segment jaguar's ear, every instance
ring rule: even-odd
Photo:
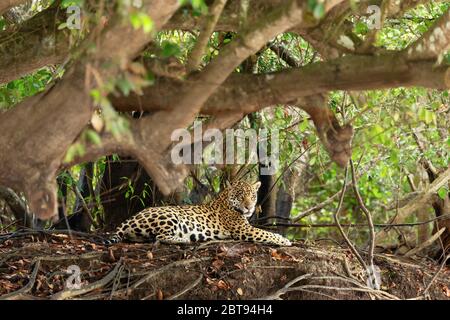
[[[253,187],[256,189],[254,190],[258,190],[260,188],[261,184],[260,180],[259,182],[258,180],[257,182],[253,184]]]

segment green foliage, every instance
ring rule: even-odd
[[[77,6],[82,7],[84,3],[84,0],[62,0],[61,2],[61,6],[62,8],[66,8],[70,6]]]
[[[180,56],[181,54],[181,50],[179,46],[176,43],[169,41],[166,40],[161,43],[161,55],[163,58],[167,58],[173,56]]]
[[[4,30],[6,25],[5,21],[1,16],[0,19],[0,31],[3,31]]]
[[[198,16],[206,14],[208,11],[208,7],[205,2],[204,0],[179,0],[179,2],[183,5],[185,5],[190,4],[192,7],[194,16]]]
[[[0,109],[7,109],[20,102],[24,99],[28,97],[32,96],[44,90],[46,86],[52,78],[52,72],[47,68],[43,68],[32,74],[13,81],[9,83],[4,85],[0,85]]]
[[[449,193],[448,189],[444,187],[441,187],[438,191],[437,193],[440,198],[444,200],[447,196],[448,198],[448,193]]]
[[[134,12],[130,14],[130,21],[134,28],[138,29],[142,28],[145,33],[149,33],[153,30],[154,24],[150,16],[142,12]]]

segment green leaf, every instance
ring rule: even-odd
[[[145,33],[150,33],[153,29],[154,24],[152,19],[146,14],[142,12],[134,12],[130,14],[130,21],[132,25],[135,29],[139,29],[141,28],[143,29]]]
[[[320,19],[324,16],[325,12],[325,8],[323,3],[318,3],[315,7],[313,11],[313,15],[316,19]]]
[[[278,107],[275,110],[275,114],[276,118],[281,119],[285,118],[284,117],[284,114],[282,108]]]
[[[141,22],[138,13],[133,13],[131,14],[130,15],[130,21],[132,25],[135,29],[139,29],[141,26]]]
[[[79,156],[83,156],[85,153],[85,148],[81,143],[77,142],[77,143],[72,144],[68,149],[65,156],[64,161],[65,162],[67,163],[73,161],[75,157]]]
[[[299,128],[300,132],[303,132],[308,128],[309,124],[308,119],[306,118],[299,124]]]
[[[191,0],[191,4],[194,10],[194,15],[198,16],[199,15],[203,15],[207,13],[208,12],[208,8],[204,0]]]
[[[426,25],[422,24],[418,26],[417,29],[420,33],[425,33],[428,29],[428,27]]]
[[[144,15],[141,16],[141,18],[143,29],[145,33],[150,33],[153,29],[154,24],[153,21],[149,16],[144,14]]]
[[[161,54],[163,58],[167,58],[173,56],[177,56],[181,54],[181,51],[178,45],[169,41],[165,41],[161,44],[162,52]]]
[[[96,131],[89,129],[87,129],[86,132],[86,136],[89,141],[97,145],[100,145],[101,143],[101,138]]]
[[[62,0],[61,3],[61,7],[66,8],[70,6],[77,6],[81,7],[82,6],[84,1],[82,0]]]
[[[134,85],[128,79],[121,77],[117,82],[117,84],[120,89],[125,96],[128,96],[130,92],[134,89]]]
[[[436,122],[436,116],[434,112],[430,111],[425,108],[420,108],[418,113],[418,117],[420,121],[422,121],[427,124],[432,124],[430,123]]]
[[[360,21],[355,24],[355,33],[364,35],[365,33],[366,35],[369,30],[368,25],[367,27],[366,23]]]
[[[442,199],[444,200],[448,195],[448,191],[445,187],[441,187],[437,192],[438,196]]]

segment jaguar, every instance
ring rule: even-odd
[[[291,242],[283,236],[252,226],[248,220],[254,213],[257,201],[257,193],[261,182],[251,183],[240,180],[230,184],[212,201],[198,205],[151,207],[143,210],[122,223],[105,243],[109,245],[126,240],[134,242],[154,241],[171,244],[188,244],[197,242],[228,239],[283,246],[291,246]]]

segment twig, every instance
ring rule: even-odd
[[[352,273],[351,271],[346,257],[344,255],[343,259],[343,263],[344,269],[347,274],[348,277],[352,279],[355,279],[356,281],[356,278]]]
[[[0,236],[0,243],[10,239],[24,237],[24,236],[35,235],[45,234],[53,236],[53,235],[64,234],[69,236],[74,235],[82,237],[87,239],[91,241],[94,239],[104,240],[104,238],[100,236],[83,232],[70,230],[63,230],[65,229],[57,230],[40,230],[26,229],[26,228],[15,232],[9,233],[4,234]]]
[[[446,219],[450,217],[450,214],[445,214],[440,216],[439,216],[423,221],[411,223],[375,223],[372,225],[376,228],[397,227],[412,227],[419,226],[435,222],[436,221]],[[273,223],[269,224],[264,224],[260,226],[265,227],[278,227],[276,226],[289,227],[311,228],[334,227],[338,226],[334,223],[321,223],[311,224],[303,223],[305,224],[299,223]],[[368,227],[367,223],[346,223],[340,225],[344,227],[365,228]],[[270,217],[262,219],[262,218],[258,220],[267,220],[274,217]],[[285,218],[285,220],[290,220],[289,218]],[[276,218],[282,219],[280,216]]]
[[[405,257],[409,257],[421,251],[432,244],[445,232],[446,228],[444,227],[443,227],[431,237],[427,240],[418,246],[411,250],[407,252],[406,251]]]
[[[293,222],[297,222],[302,219],[325,207],[327,205],[333,202],[335,198],[337,198],[340,194],[340,192],[338,192],[333,195],[327,199],[320,203],[298,214],[293,220]],[[367,170],[370,166],[379,161],[381,157],[377,157],[371,161],[365,167],[360,170],[361,174],[358,174],[357,177],[358,177]],[[353,182],[349,182],[348,181],[347,186],[348,188],[352,183]],[[358,165],[357,168],[358,169]]]
[[[199,274],[201,275],[193,282],[184,288],[179,292],[166,299],[168,300],[173,300],[178,298],[194,288],[201,282],[203,278],[203,274]]]
[[[281,300],[281,295],[283,295],[288,292],[291,286],[300,281],[306,279],[311,278],[312,274],[306,274],[299,276],[290,281],[282,288],[278,290],[272,294],[261,298],[256,299],[258,300]]]
[[[365,270],[367,270],[367,268],[366,264],[359,253],[358,252],[355,247],[345,233],[339,221],[339,216],[342,206],[346,190],[347,185],[348,169],[348,165],[345,170],[345,174],[344,181],[340,197],[338,206],[333,216],[336,224],[341,234],[348,246]]]
[[[154,270],[148,273],[142,278],[136,282],[130,287],[134,289],[135,289],[152,278],[156,276],[173,267],[183,266],[186,265],[197,262],[207,261],[212,259],[212,257],[205,257],[201,258],[195,258],[178,261],[176,261],[160,268],[156,270]]]
[[[18,300],[22,298],[26,297],[26,295],[33,287],[41,264],[41,260],[37,259],[32,273],[28,282],[25,286],[18,290],[8,294],[1,296],[0,295],[0,300]]]
[[[12,226],[19,223],[20,221],[18,220],[16,220],[12,222],[5,226],[0,229],[0,233],[2,233],[4,231],[8,229]]]
[[[386,292],[379,290],[372,289],[367,287],[366,288],[354,287],[336,287],[332,286],[314,285],[302,285],[304,286],[294,287],[288,289],[288,292],[304,289],[323,289],[339,291],[354,291],[370,293],[375,294],[379,296],[381,295],[393,300],[399,300],[399,298],[392,295]]]
[[[117,289],[120,285],[121,276],[125,266],[121,265],[118,271],[113,280],[114,280],[109,299],[112,300],[113,296]]]
[[[97,258],[102,255],[102,252],[88,252],[90,253],[80,254],[82,255],[76,254],[70,255],[50,256],[51,255],[45,256],[41,256],[38,258],[42,261],[46,261],[51,262],[69,260],[77,260],[88,259],[86,260]]]
[[[79,289],[66,289],[57,293],[52,295],[49,299],[56,300],[63,300],[72,298],[92,291],[103,287],[113,280],[115,277],[122,264],[122,259],[120,259],[118,263],[115,265],[114,269],[103,278],[91,284],[85,286]]]
[[[440,273],[446,265],[446,264],[450,257],[450,254],[446,256],[446,257],[441,264],[440,268],[439,269],[430,281],[426,288],[425,289],[423,294],[422,295],[424,298],[427,295],[430,288],[433,283],[437,278]]]
[[[366,207],[362,199],[358,189],[355,170],[352,159],[350,159],[350,165],[352,173],[352,183],[354,192],[358,202],[360,206],[366,217],[368,223],[370,234],[369,232],[370,236],[369,242],[370,241],[369,247],[368,258],[371,269],[372,271],[373,269],[373,257],[375,245],[375,235],[374,226],[371,213],[370,212]]]
[[[189,73],[197,70],[201,62],[201,59],[206,49],[208,42],[220,16],[225,5],[228,0],[215,0],[209,9],[209,11],[203,25],[201,27],[200,34],[194,47],[190,55],[186,65]]]
[[[283,169],[281,173],[277,178],[268,191],[264,198],[260,201],[260,205],[262,206],[268,198],[271,193],[279,181],[284,175],[288,169],[290,169],[292,165],[302,157],[309,151],[313,148],[312,147],[316,145],[316,143],[312,143],[300,153],[300,155],[294,159],[284,168]]]
[[[84,198],[76,186],[73,186],[72,189],[75,193],[78,198],[80,199],[86,215],[92,225],[96,228],[98,227],[95,221],[92,216],[91,211],[88,206]]]
[[[400,223],[403,221],[414,212],[423,207],[432,196],[443,186],[447,184],[450,179],[450,165],[446,170],[439,174],[439,175],[424,191],[424,192],[413,199],[407,204],[397,210],[396,216],[392,219],[391,223]],[[386,237],[388,230],[383,230],[376,234],[377,239],[382,239]]]

